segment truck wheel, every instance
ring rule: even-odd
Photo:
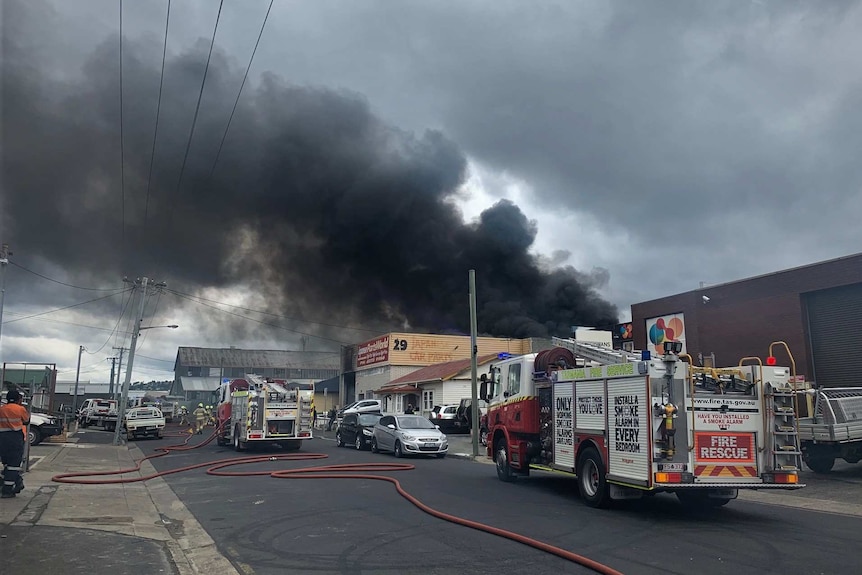
[[[31,446],[38,445],[42,440],[42,435],[40,431],[37,426],[30,425],[28,428],[28,440]]]
[[[285,450],[290,451],[294,451],[299,450],[302,446],[302,440],[292,440],[284,442],[283,446]]]
[[[731,499],[725,498],[711,498],[705,491],[695,490],[682,490],[676,492],[676,496],[682,505],[688,507],[695,509],[704,509],[722,507],[731,501]]]
[[[834,455],[833,456],[819,454],[815,456],[807,456],[803,458],[806,465],[814,472],[820,474],[827,474],[833,469],[835,461]]]
[[[604,464],[598,452],[593,448],[587,448],[580,457],[578,471],[578,485],[581,496],[589,506],[599,508],[607,506],[609,501],[609,494],[605,474]]]
[[[234,429],[233,442],[233,447],[235,451],[240,452],[244,451],[245,447],[240,440],[239,428],[238,426]]]
[[[501,437],[498,441],[499,445],[497,446],[495,458],[497,475],[500,480],[504,482],[512,482],[515,480],[516,476],[513,470],[509,464],[508,452],[505,438]]]

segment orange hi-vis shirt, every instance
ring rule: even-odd
[[[8,403],[0,406],[0,432],[9,432],[13,431],[22,432],[26,424],[29,423],[29,414],[26,408],[19,404],[15,403]]]

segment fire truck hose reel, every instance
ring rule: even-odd
[[[213,441],[221,430],[221,426],[201,443],[191,446],[187,445],[194,434],[186,433],[165,435],[171,437],[186,436],[184,443],[157,448],[157,452],[136,461],[135,467],[113,471],[65,473],[52,476],[52,482],[85,485],[97,485],[141,482],[160,477],[206,467],[207,475],[232,477],[245,476],[268,476],[280,479],[362,479],[388,482],[394,485],[397,493],[423,512],[443,520],[517,542],[583,566],[603,575],[623,575],[619,571],[583,556],[517,533],[439,511],[428,506],[406,491],[396,478],[373,474],[368,472],[403,471],[416,469],[414,465],[403,463],[369,463],[341,464],[270,471],[225,471],[227,467],[274,461],[298,461],[329,458],[325,453],[293,453],[281,455],[243,456],[206,462],[136,477],[104,479],[85,479],[89,477],[100,477],[139,472],[143,461],[164,456],[175,451],[186,451],[203,447]]]

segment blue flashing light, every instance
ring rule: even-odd
[[[502,360],[505,359],[512,357],[512,356],[510,353],[506,352],[500,352],[497,357]]]
[[[651,359],[651,355],[649,350],[642,350],[641,353],[641,360],[644,361],[648,361]]]

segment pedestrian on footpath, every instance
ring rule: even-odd
[[[0,498],[12,498],[24,488],[23,481],[20,474],[24,450],[24,427],[30,424],[30,416],[28,410],[21,405],[21,395],[17,390],[13,389],[7,392],[7,403],[0,406],[0,460],[4,466],[2,491],[0,489]]]
[[[206,422],[207,412],[202,403],[199,403],[198,407],[194,410],[193,415],[195,416],[196,424],[196,433],[201,435]]]

